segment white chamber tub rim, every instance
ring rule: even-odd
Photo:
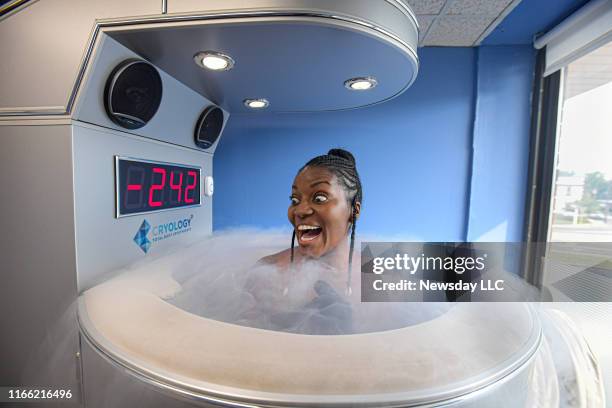
[[[82,333],[98,352],[138,377],[163,389],[195,399],[235,406],[321,406],[356,406],[409,406],[449,402],[473,397],[516,376],[527,375],[542,338],[542,328],[532,306],[519,303],[458,304],[439,317],[413,326],[381,332],[335,336],[301,335],[244,327],[212,320],[186,312],[161,299],[179,286],[169,274],[132,274],[128,273],[89,290],[78,299],[78,317]]]

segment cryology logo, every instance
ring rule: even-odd
[[[151,241],[149,240],[147,236],[151,228],[150,224],[149,224],[145,218],[142,223],[138,231],[133,239],[136,244],[142,249],[144,253],[147,253],[151,245]]]
[[[186,233],[191,231],[191,223],[194,217],[192,213],[188,218],[183,218],[168,222],[159,224],[153,227],[144,219],[142,223],[133,239],[136,244],[141,248],[144,253],[147,253],[151,246],[151,244]],[[149,232],[151,232],[151,239],[149,239]]]

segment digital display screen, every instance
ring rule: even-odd
[[[127,158],[115,157],[117,198],[116,217],[193,206],[201,204],[201,168],[165,163]]]

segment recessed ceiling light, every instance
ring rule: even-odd
[[[217,71],[227,71],[233,68],[234,64],[234,60],[228,55],[219,52],[211,51],[198,52],[194,57],[194,60],[199,66],[210,70]]]
[[[248,99],[244,100],[244,102],[245,106],[251,109],[263,109],[268,107],[270,102],[266,99],[262,98],[258,99]]]
[[[378,82],[374,77],[361,77],[359,78],[354,78],[347,80],[344,84],[347,89],[358,91],[363,91],[372,89],[377,86]]]

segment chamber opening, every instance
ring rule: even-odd
[[[185,251],[183,257],[202,260],[198,262],[186,262],[171,273],[172,277],[181,287],[165,301],[183,310],[203,317],[237,325],[291,333],[321,335],[337,335],[367,333],[397,329],[422,323],[437,318],[454,306],[449,303],[362,303],[360,297],[360,263],[358,250],[354,256],[352,274],[353,278],[351,295],[345,290],[347,270],[338,270],[329,266],[325,261],[314,259],[295,265],[281,266],[261,261],[261,257],[287,248],[290,233],[267,233],[252,231],[246,231],[220,235],[193,246]]]

